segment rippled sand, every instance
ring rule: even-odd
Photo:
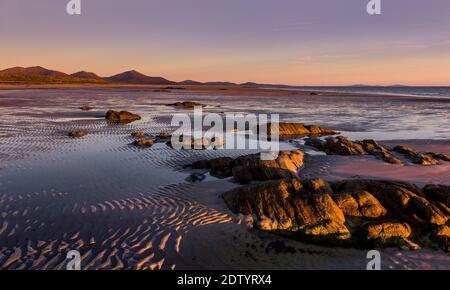
[[[442,139],[439,148],[449,149],[444,137],[450,137],[449,102],[443,102],[396,98],[375,99],[371,102],[356,97],[334,96],[312,97],[308,95],[286,93],[218,91],[214,92],[181,90],[168,93],[156,93],[149,89],[112,88],[108,89],[62,89],[0,91],[0,269],[64,269],[67,263],[66,254],[69,250],[79,250],[82,256],[82,269],[365,269],[367,251],[320,247],[278,237],[246,228],[241,218],[231,213],[220,199],[219,194],[237,185],[227,180],[218,180],[212,177],[201,183],[190,183],[184,180],[191,174],[182,167],[196,160],[221,156],[235,156],[252,153],[251,151],[174,151],[162,143],[145,150],[127,145],[133,141],[130,132],[142,130],[148,133],[168,132],[174,129],[170,125],[171,116],[178,111],[163,104],[179,100],[200,101],[209,105],[206,112],[269,112],[280,113],[283,120],[300,121],[336,128],[357,136],[374,135],[373,138],[389,140],[392,135],[433,140]],[[441,251],[428,250],[413,252],[388,249],[383,251],[383,267],[398,269],[450,268],[450,257]],[[142,120],[126,125],[108,124],[103,117],[107,109],[126,109],[144,116]],[[320,171],[321,158],[309,172],[331,175],[346,171],[338,166],[351,166],[344,162],[328,162],[328,171]],[[78,140],[65,137],[65,131],[86,130],[90,134]],[[424,182],[445,182],[444,175],[424,174]],[[90,112],[82,112],[76,108],[89,104],[97,109]],[[369,160],[377,166],[385,166],[374,160]],[[288,148],[294,144],[283,144]]]

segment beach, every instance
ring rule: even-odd
[[[383,94],[320,92],[250,88],[241,87],[101,85],[32,85],[28,86],[0,85],[0,269],[65,269],[67,250],[79,250],[83,269],[366,269],[368,250],[317,245],[261,231],[250,227],[242,215],[234,214],[220,197],[224,192],[240,186],[230,178],[220,179],[207,174],[203,181],[193,182],[188,179],[194,171],[186,166],[200,160],[221,157],[236,157],[257,152],[252,150],[175,150],[163,143],[156,143],[150,148],[138,148],[130,145],[134,140],[130,133],[141,131],[151,135],[175,130],[170,124],[173,114],[192,111],[166,106],[177,101],[196,101],[206,105],[203,112],[222,114],[230,113],[279,114],[280,121],[311,124],[333,129],[352,140],[375,139],[385,146],[409,145],[422,152],[450,153],[450,98],[432,98]],[[408,163],[399,166],[383,162],[372,156],[341,156],[327,155],[306,145],[300,137],[281,141],[282,149],[299,149],[306,153],[304,166],[298,172],[299,178],[322,178],[328,181],[348,179],[401,180],[423,187],[428,184],[450,185],[450,161],[426,167]],[[382,250],[382,269],[450,269],[450,255],[440,249],[424,249],[417,251],[388,248]],[[104,119],[108,110],[125,110],[141,115],[140,120],[127,124],[113,124]],[[68,138],[67,132],[84,130],[89,134],[81,138]],[[83,106],[93,106],[91,111],[79,110]]]

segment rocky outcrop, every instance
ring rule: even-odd
[[[441,185],[429,184],[431,185],[426,185],[422,190],[424,194],[427,199],[442,203],[448,207],[450,207],[450,186],[445,185]]]
[[[333,200],[329,192],[331,189],[325,181],[321,180],[315,180],[303,182],[296,179],[290,180],[271,181],[238,188],[223,194],[223,198],[228,206],[233,212],[248,215],[256,215],[263,225],[265,230],[300,230],[313,233],[320,232],[319,227],[331,229],[331,227],[340,228],[333,225],[322,224],[329,220],[343,225],[345,219],[342,211]]]
[[[236,181],[241,183],[245,183],[253,181],[263,181],[267,180],[291,178],[296,177],[298,169],[303,165],[304,153],[298,150],[294,150],[292,151],[281,151],[275,160],[261,160],[261,154],[255,154],[238,157],[234,160],[228,157],[209,160],[202,160],[192,164],[192,168],[201,168],[210,169],[210,174],[221,178],[233,176]]]
[[[89,134],[85,131],[80,130],[78,131],[73,131],[68,133],[68,136],[74,138],[78,138],[83,137]]]
[[[330,155],[359,155],[366,154],[365,150],[360,144],[353,142],[347,138],[343,136],[339,136],[337,137],[333,137],[327,138],[323,148],[324,152]]]
[[[363,140],[354,142],[362,146],[365,151],[369,154],[379,158],[384,161],[388,163],[395,164],[402,164],[403,162],[397,158],[384,147],[374,140]]]
[[[313,125],[305,125],[301,123],[297,123],[279,122],[278,125],[278,131],[272,133],[277,134],[281,138],[292,138],[296,137],[315,136],[321,136],[334,135],[339,133],[331,129],[321,127]],[[267,133],[269,136],[272,132],[272,124],[268,122],[267,127]]]
[[[396,245],[413,249],[420,249],[419,244],[430,236],[443,248],[448,250],[449,230],[447,223],[450,218],[450,212],[446,212],[443,207],[447,201],[442,195],[449,189],[444,186],[427,186],[421,189],[413,185],[401,182],[376,180],[347,180],[329,183],[321,179],[304,180],[292,179],[284,179],[253,184],[234,189],[223,194],[223,198],[228,206],[233,212],[256,217],[255,226],[263,230],[280,231],[299,237],[315,241],[336,243],[351,246],[385,246]]]
[[[175,107],[180,108],[192,109],[196,107],[206,107],[207,105],[201,103],[190,101],[187,101],[183,102],[178,102],[170,104],[167,104],[167,106],[171,106]]]
[[[443,161],[450,162],[450,156],[442,153],[428,152],[425,154],[428,155],[432,157],[434,159],[442,160]]]
[[[138,115],[127,111],[120,111],[120,112],[112,110],[109,110],[106,114],[105,118],[111,122],[125,124],[130,123],[134,121],[140,120],[142,118]]]
[[[429,156],[418,152],[412,148],[407,146],[397,146],[392,149],[395,151],[402,154],[409,159],[412,163],[422,165],[434,165],[439,163],[437,160]]]

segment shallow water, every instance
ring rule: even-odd
[[[186,262],[180,248],[187,233],[204,225],[233,223],[235,218],[223,205],[214,206],[204,201],[203,191],[185,180],[190,174],[182,167],[197,160],[221,156],[236,156],[257,151],[234,150],[180,151],[171,149],[161,142],[148,149],[139,149],[129,145],[133,140],[130,133],[140,130],[150,133],[173,131],[170,122],[172,114],[182,111],[164,105],[178,101],[199,101],[209,105],[204,112],[226,112],[279,113],[281,120],[321,125],[340,130],[352,138],[399,139],[450,139],[450,103],[434,101],[427,102],[406,98],[376,98],[333,96],[296,97],[291,95],[270,97],[242,96],[183,91],[168,93],[126,89],[71,90],[32,90],[0,91],[0,268],[63,268],[65,261],[64,253],[69,249],[78,249],[82,252],[85,268],[98,269],[120,268],[163,269],[175,268],[180,261]],[[127,110],[140,114],[144,119],[125,125],[110,124],[103,119],[107,109]],[[67,138],[64,133],[73,130],[86,130],[90,134],[80,139]],[[97,108],[90,112],[81,112],[78,107],[88,105]],[[221,188],[210,197],[217,200]],[[208,182],[214,182],[214,177],[208,177]]]

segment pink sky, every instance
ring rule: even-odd
[[[82,0],[82,16],[70,16],[65,13],[66,0],[0,0],[0,69],[15,66],[31,66],[38,65],[71,73],[80,70],[93,71],[105,77],[126,70],[135,69],[149,75],[160,76],[177,81],[192,79],[203,81],[219,81],[279,83],[298,85],[345,85],[359,83],[371,84],[450,85],[450,0],[423,1],[419,0],[382,0],[382,16],[368,16],[365,11],[366,0],[228,0],[224,1],[214,0]]]

